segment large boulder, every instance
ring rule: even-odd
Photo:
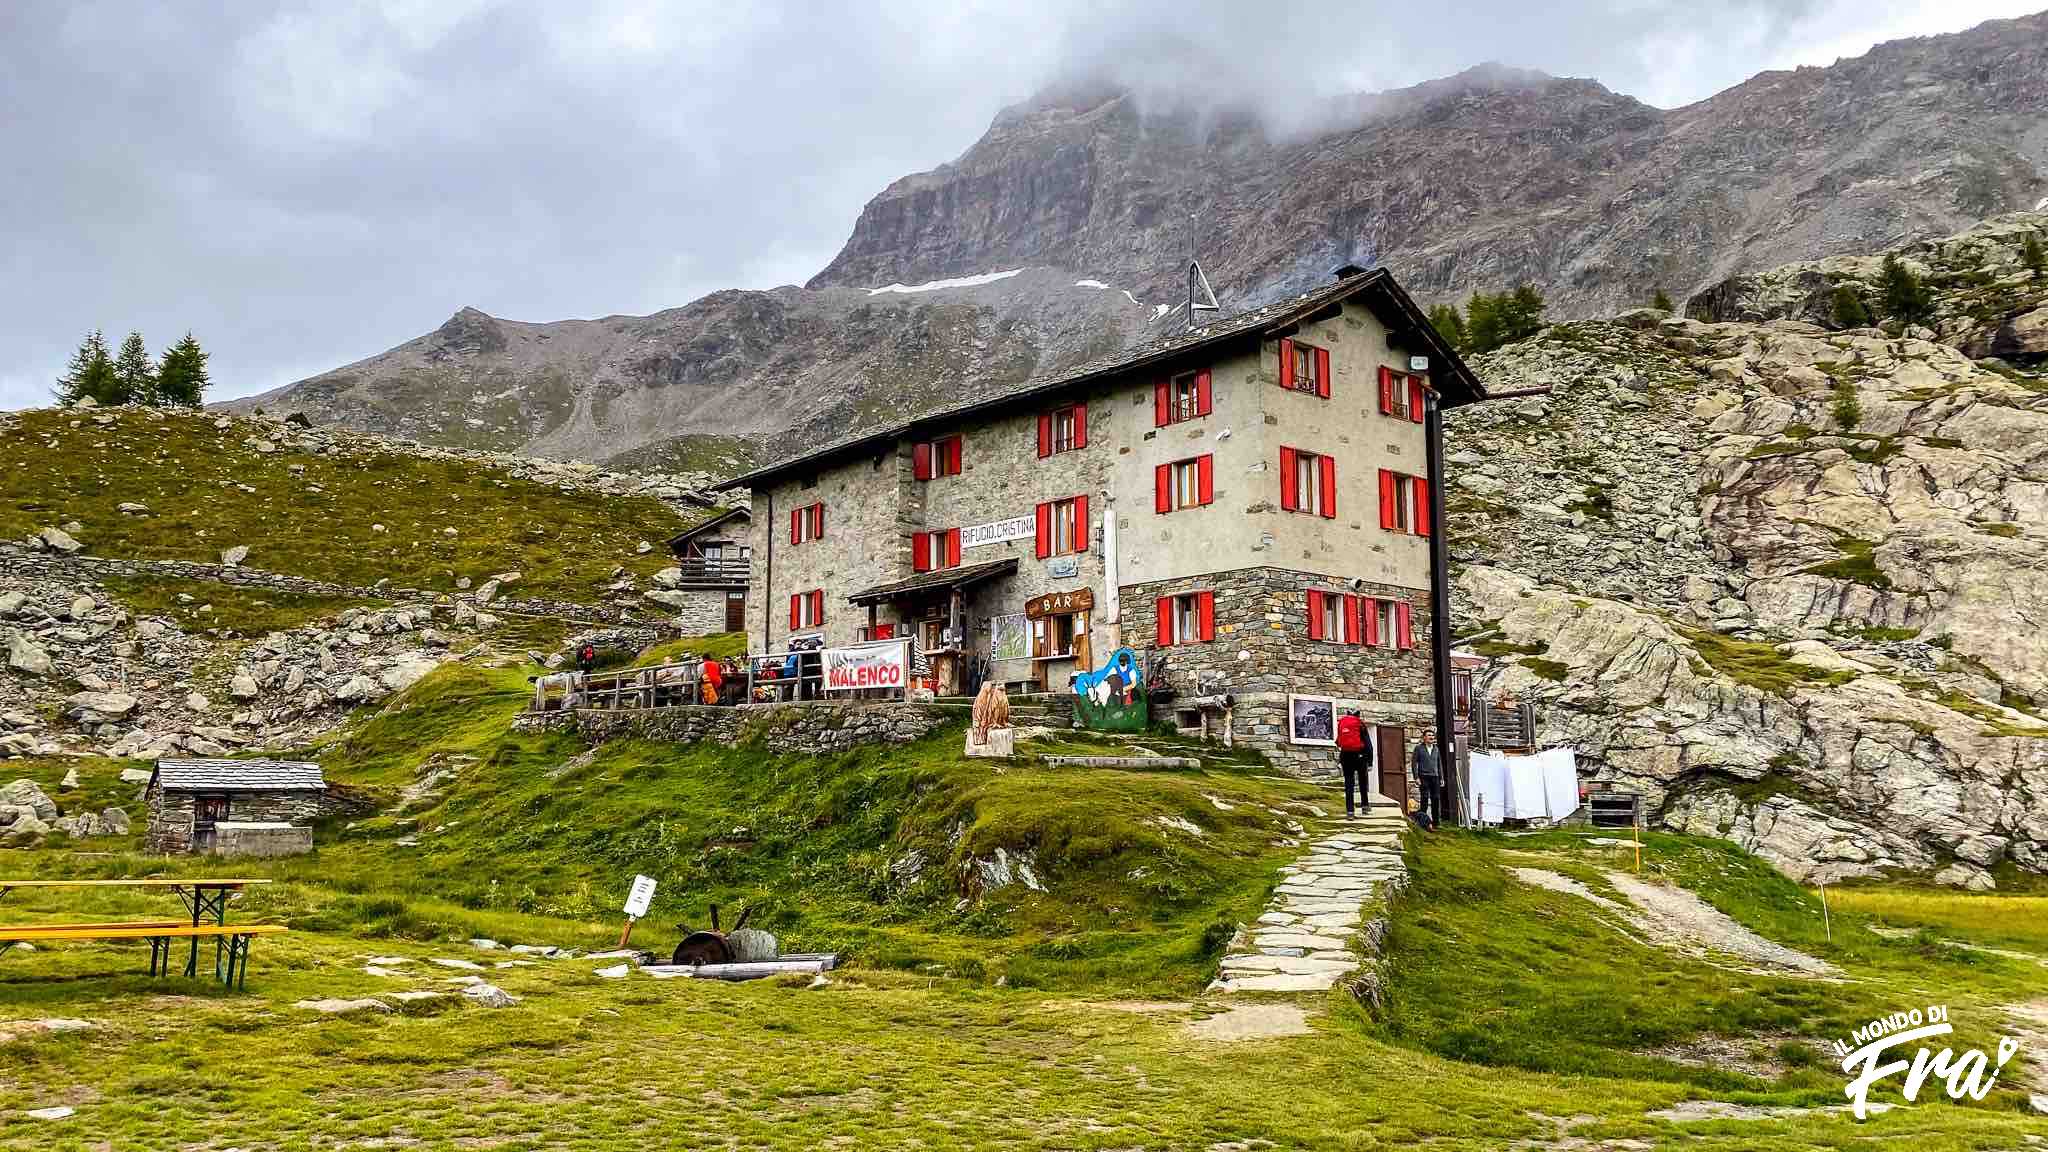
[[[83,549],[82,543],[61,528],[46,526],[39,529],[35,538],[41,541],[42,545],[51,550],[65,554],[74,554]]]
[[[34,781],[24,778],[18,778],[0,788],[0,804],[25,808],[31,811],[35,817],[45,822],[55,820],[58,814],[58,806]]]
[[[137,697],[118,691],[93,692],[88,691],[74,694],[64,699],[64,713],[81,724],[88,725],[112,722],[126,718],[139,706]]]
[[[13,632],[8,640],[8,665],[13,670],[40,677],[52,675],[54,664],[48,652],[22,632]]]

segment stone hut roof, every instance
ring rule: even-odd
[[[169,791],[324,791],[326,787],[320,766],[311,762],[259,759],[243,760],[221,759],[166,759],[157,762],[149,787]]]

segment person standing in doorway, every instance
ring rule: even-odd
[[[1442,773],[1439,752],[1435,742],[1436,732],[1425,727],[1413,756],[1413,765],[1421,796],[1418,820],[1428,829],[1435,830],[1438,824]]]
[[[1364,727],[1357,711],[1351,710],[1338,720],[1336,735],[1339,764],[1343,780],[1347,819],[1356,815],[1353,799],[1354,786],[1357,794],[1357,808],[1370,810],[1369,793],[1373,760],[1371,744],[1365,737]]]

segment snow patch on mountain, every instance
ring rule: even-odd
[[[908,286],[899,283],[868,289],[868,295],[891,293],[908,294],[955,288],[976,287],[1014,277],[1022,272],[1022,267],[1011,270],[936,280]]]

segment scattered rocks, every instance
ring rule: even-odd
[[[46,526],[39,529],[33,540],[40,542],[41,546],[50,550],[67,555],[79,552],[84,547],[78,540],[60,528]]]
[[[59,812],[58,806],[34,781],[24,778],[18,778],[0,787],[0,805],[25,809],[36,818],[45,822],[55,820]]]
[[[301,1000],[294,1003],[294,1007],[327,1015],[346,1015],[366,1012],[389,1013],[393,1011],[391,1005],[378,998],[367,997],[352,999],[334,998]]]
[[[464,987],[461,994],[466,998],[487,1007],[496,1008],[508,1007],[519,1002],[518,998],[489,983],[479,983]]]

